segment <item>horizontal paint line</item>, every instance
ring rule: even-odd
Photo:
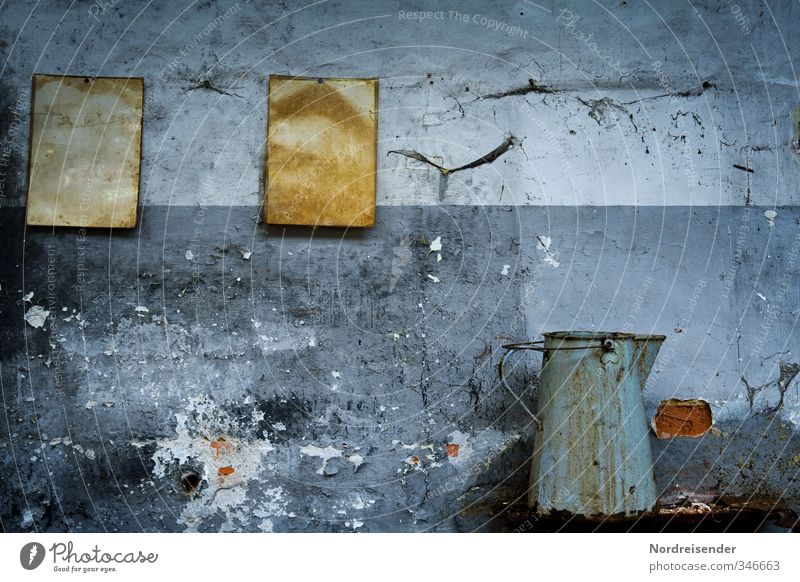
[[[746,208],[767,210],[772,209],[778,211],[782,209],[792,210],[800,208],[800,204],[766,205],[762,204],[750,205],[735,204],[723,205],[701,204],[687,205],[683,204],[669,205],[643,204],[634,205],[618,204],[601,205],[585,204],[518,204],[514,205],[504,204],[433,204],[418,203],[416,204],[378,204],[376,208],[432,208],[436,207],[447,208],[500,208],[504,209],[513,208],[570,208],[583,209],[587,208],[602,209],[628,209],[632,208],[647,209],[663,208],[668,209],[691,209],[726,208],[741,209]],[[148,204],[137,208],[142,209],[173,208],[222,208],[226,209],[233,208],[250,209],[260,217],[263,213],[263,206],[233,204],[229,205],[219,204],[202,205],[198,204]],[[26,205],[8,204],[0,208],[0,214],[5,210],[24,209]]]

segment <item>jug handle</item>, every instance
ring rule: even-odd
[[[498,368],[500,380],[502,385],[515,399],[524,409],[536,423],[537,425],[541,426],[541,421],[528,407],[508,384],[505,377],[505,365],[510,356],[518,351],[522,351],[528,349],[534,349],[536,348],[522,347],[524,345],[543,343],[544,342],[528,342],[524,344],[510,344],[507,346],[502,346],[508,350],[500,357]]]
[[[515,353],[519,351],[531,350],[543,352],[546,356],[549,351],[593,349],[603,349],[607,351],[614,348],[614,342],[610,338],[606,338],[598,345],[592,345],[573,347],[563,347],[545,348],[539,344],[544,344],[544,340],[527,342],[522,342],[503,345],[502,347],[507,350],[500,358],[498,366],[499,375],[502,386],[509,392],[539,426],[541,426],[541,421],[528,407],[508,384],[505,375],[505,365],[509,358]]]

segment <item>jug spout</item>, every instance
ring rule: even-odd
[[[659,352],[661,346],[667,337],[663,335],[636,335],[634,339],[635,360],[640,374],[640,379],[642,383],[642,388],[644,388],[644,383],[649,375]]]

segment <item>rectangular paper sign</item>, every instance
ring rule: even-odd
[[[269,100],[266,222],[274,224],[319,226],[364,227],[374,225],[376,189],[378,83],[377,79],[317,79],[270,76]]]
[[[143,80],[139,78],[101,78],[34,75],[33,90],[27,210],[27,225],[132,228],[136,223],[139,187],[143,98]]]

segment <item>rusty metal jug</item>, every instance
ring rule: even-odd
[[[499,366],[502,383],[535,419],[537,427],[531,471],[529,505],[540,515],[563,512],[594,519],[615,516],[633,516],[653,509],[657,498],[648,428],[641,393],[665,336],[610,332],[545,332],[543,342],[527,342],[507,345]],[[543,351],[543,364],[539,379],[538,414],[534,415],[505,381],[505,366],[509,357],[519,350]]]

